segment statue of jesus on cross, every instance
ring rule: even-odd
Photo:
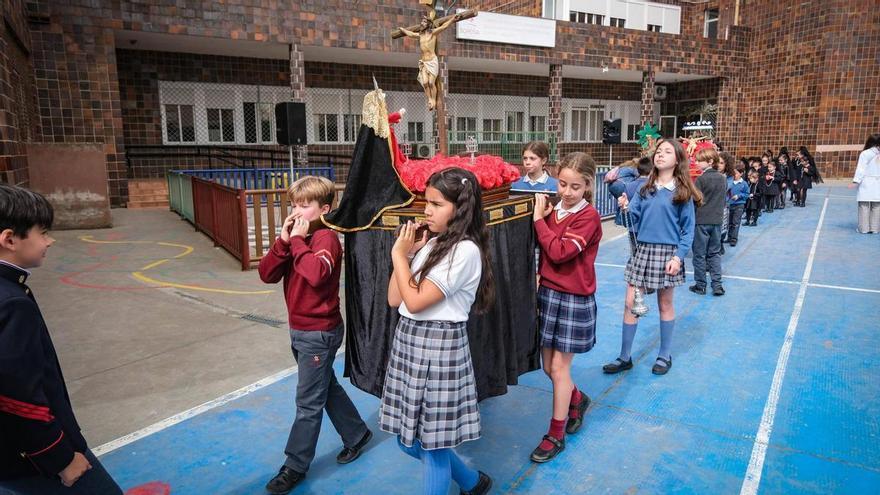
[[[419,39],[420,52],[418,80],[425,92],[428,110],[435,112],[437,132],[437,138],[438,152],[447,154],[447,127],[442,85],[440,56],[438,52],[438,35],[458,21],[471,18],[477,16],[477,10],[467,10],[451,15],[436,19],[435,0],[419,0],[419,3],[427,7],[427,13],[423,16],[419,25],[401,28],[392,32],[392,39],[400,38],[405,36]]]
[[[445,22],[436,27],[428,15],[423,15],[418,32],[412,31],[405,28],[399,28],[402,33],[411,38],[418,38],[421,52],[419,63],[419,69],[418,80],[425,92],[429,111],[433,111],[436,107],[438,90],[436,82],[439,72],[439,62],[437,56],[437,42],[439,34],[462,18],[457,14],[449,17]]]

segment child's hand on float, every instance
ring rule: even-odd
[[[547,194],[535,194],[535,204],[533,214],[533,218],[535,222],[542,219],[545,217],[552,211],[553,207],[549,202]]]

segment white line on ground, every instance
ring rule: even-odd
[[[802,309],[812,269],[821,229],[829,201],[825,198],[812,243],[809,255],[793,310],[782,346],[779,353],[776,367],[770,389],[754,444],[746,474],[741,489],[740,495],[755,495],[759,487],[767,450],[774,422],[776,410],[790,354]]]
[[[724,274],[723,277],[725,278],[748,281],[763,283],[788,284],[792,284],[796,285],[802,283],[799,281],[783,280],[769,279],[750,277]],[[625,265],[621,264],[600,263],[598,262],[594,265],[599,266],[615,268],[625,268]],[[693,271],[687,271],[688,274],[693,274]]]
[[[810,283],[808,287],[823,288],[853,291],[871,293],[876,293],[880,294],[880,290],[863,288],[852,287],[832,285],[812,283]]]
[[[180,413],[161,421],[92,449],[93,453],[97,456],[105,454],[191,418],[272,384],[290,376],[296,372],[298,367],[294,366],[267,377],[259,381]]]

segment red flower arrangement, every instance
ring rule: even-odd
[[[396,166],[405,186],[414,193],[422,193],[426,190],[427,181],[433,173],[447,168],[458,167],[472,172],[477,178],[482,190],[489,190],[498,188],[516,181],[521,176],[518,168],[504,161],[501,157],[490,155],[482,155],[476,156],[472,165],[469,156],[462,157],[456,156],[447,157],[442,155],[437,155],[429,160],[409,160]]]

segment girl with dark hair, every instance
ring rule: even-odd
[[[807,190],[812,188],[813,181],[822,182],[813,158],[805,146],[801,146],[797,154],[797,158],[794,165],[794,180],[797,181],[797,192],[795,206],[805,207],[805,203],[807,195]]]
[[[558,194],[561,200],[555,207],[548,203],[547,195],[537,194],[533,214],[536,236],[541,249],[539,274],[538,307],[543,369],[553,383],[553,405],[549,431],[531,455],[531,460],[539,463],[549,461],[565,448],[565,433],[574,434],[581,428],[585,412],[590,403],[589,397],[575,386],[571,376],[571,365],[575,354],[589,352],[596,342],[595,334],[597,307],[594,296],[596,288],[595,260],[602,231],[600,215],[591,204],[595,182],[596,164],[590,156],[580,151],[565,156],[559,165]]]
[[[870,233],[880,233],[880,133],[869,136],[865,144],[864,150],[860,153],[856,170],[850,187],[858,187],[857,199],[858,203],[858,232],[865,234]]]
[[[491,477],[467,466],[452,449],[459,444],[479,438],[481,433],[474,374],[466,327],[471,307],[475,303],[476,312],[485,312],[494,303],[494,280],[489,259],[488,229],[484,220],[480,187],[473,173],[459,168],[450,168],[434,173],[427,181],[425,214],[427,230],[417,239],[420,224],[408,222],[402,229],[391,251],[393,270],[388,289],[388,305],[399,308],[400,318],[396,328],[380,405],[379,422],[381,430],[398,436],[399,447],[407,454],[423,462],[424,493],[434,495],[446,494],[451,480],[455,481],[463,492],[469,494],[486,494],[492,485]]]
[[[689,178],[689,159],[678,140],[660,139],[653,157],[654,166],[645,184],[632,199],[623,194],[619,200],[620,207],[628,209],[638,246],[628,262],[625,271],[627,286],[623,319],[621,352],[617,359],[603,367],[604,373],[613,374],[632,368],[631,349],[637,327],[637,318],[632,312],[635,287],[645,290],[656,289],[660,321],[660,350],[652,371],[656,375],[665,375],[672,366],[671,348],[675,321],[675,311],[673,303],[674,288],[685,283],[683,260],[693,243],[695,227],[695,205],[702,204],[703,196]]]

